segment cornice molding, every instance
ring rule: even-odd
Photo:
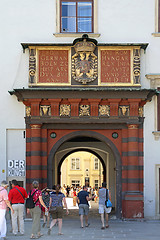
[[[160,87],[160,73],[156,73],[158,74],[146,74],[145,76],[149,81],[150,79],[150,88],[154,89],[158,89],[156,88]]]
[[[153,131],[152,133],[154,136],[156,141],[158,141],[160,138],[160,131]]]

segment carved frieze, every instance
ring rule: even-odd
[[[42,105],[44,106],[40,106],[40,116],[51,116],[51,106],[47,105]]]
[[[30,51],[29,62],[29,83],[33,83],[35,82],[36,68],[36,49],[32,49],[31,47]]]
[[[140,49],[134,49],[133,52],[133,78],[134,84],[140,84]]]
[[[119,106],[119,116],[129,116],[129,106],[128,106],[122,105],[124,106]]]
[[[61,104],[60,107],[60,116],[70,116],[71,108],[71,106],[67,104]]]
[[[79,116],[90,116],[90,106],[88,105],[80,105],[79,114]]]
[[[31,115],[31,107],[30,106],[26,106],[26,117],[30,117]]]
[[[108,105],[99,105],[99,116],[108,116],[109,118],[110,114],[110,106]]]
[[[138,111],[139,113],[139,117],[143,117],[143,107],[141,107],[143,106],[139,107]]]

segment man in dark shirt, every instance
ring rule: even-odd
[[[23,187],[19,187],[17,182],[16,180],[12,180],[12,188],[9,193],[8,197],[10,202],[11,202],[12,206],[13,210],[14,208],[14,213],[11,213],[12,221],[13,234],[16,235],[17,235],[18,230],[17,221],[18,219],[20,230],[21,235],[25,234],[24,233],[24,221],[23,217],[24,211],[24,202],[27,197],[28,196],[26,191]]]
[[[79,206],[79,211],[81,226],[82,229],[83,227],[83,216],[85,216],[85,226],[87,227],[89,226],[88,221],[89,206],[88,201],[92,200],[92,198],[93,200],[95,196],[91,196],[93,197],[89,198],[89,193],[87,191],[87,187],[85,186],[83,186],[83,190],[78,193],[77,198],[77,202]]]

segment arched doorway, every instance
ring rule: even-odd
[[[104,182],[106,179],[106,166],[105,153],[109,153],[112,158],[114,158],[115,164],[115,185],[114,183],[115,191],[115,198],[116,200],[115,205],[116,211],[116,215],[119,219],[121,216],[122,205],[121,190],[122,186],[121,175],[121,160],[119,152],[113,142],[103,135],[93,131],[77,131],[69,133],[60,139],[56,143],[52,148],[49,155],[48,160],[48,186],[60,182],[60,168],[62,163],[67,156],[72,153],[78,151],[86,151],[91,152],[100,159],[103,165],[104,169]]]

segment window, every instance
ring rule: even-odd
[[[71,169],[74,170],[79,170],[80,168],[80,159],[78,158],[72,158],[71,161]]]
[[[61,27],[61,33],[69,32],[72,33],[82,33],[84,32],[89,33],[93,32],[93,0],[72,0],[68,1],[64,0],[61,0],[61,4],[60,8],[61,14],[60,13],[61,19],[60,23]]]
[[[99,169],[99,162],[98,158],[95,158],[94,161],[94,169],[97,170]]]
[[[72,180],[71,185],[75,187],[80,186],[80,181],[78,180]]]
[[[98,188],[98,180],[95,180],[95,185],[94,183],[95,188],[99,189]]]

